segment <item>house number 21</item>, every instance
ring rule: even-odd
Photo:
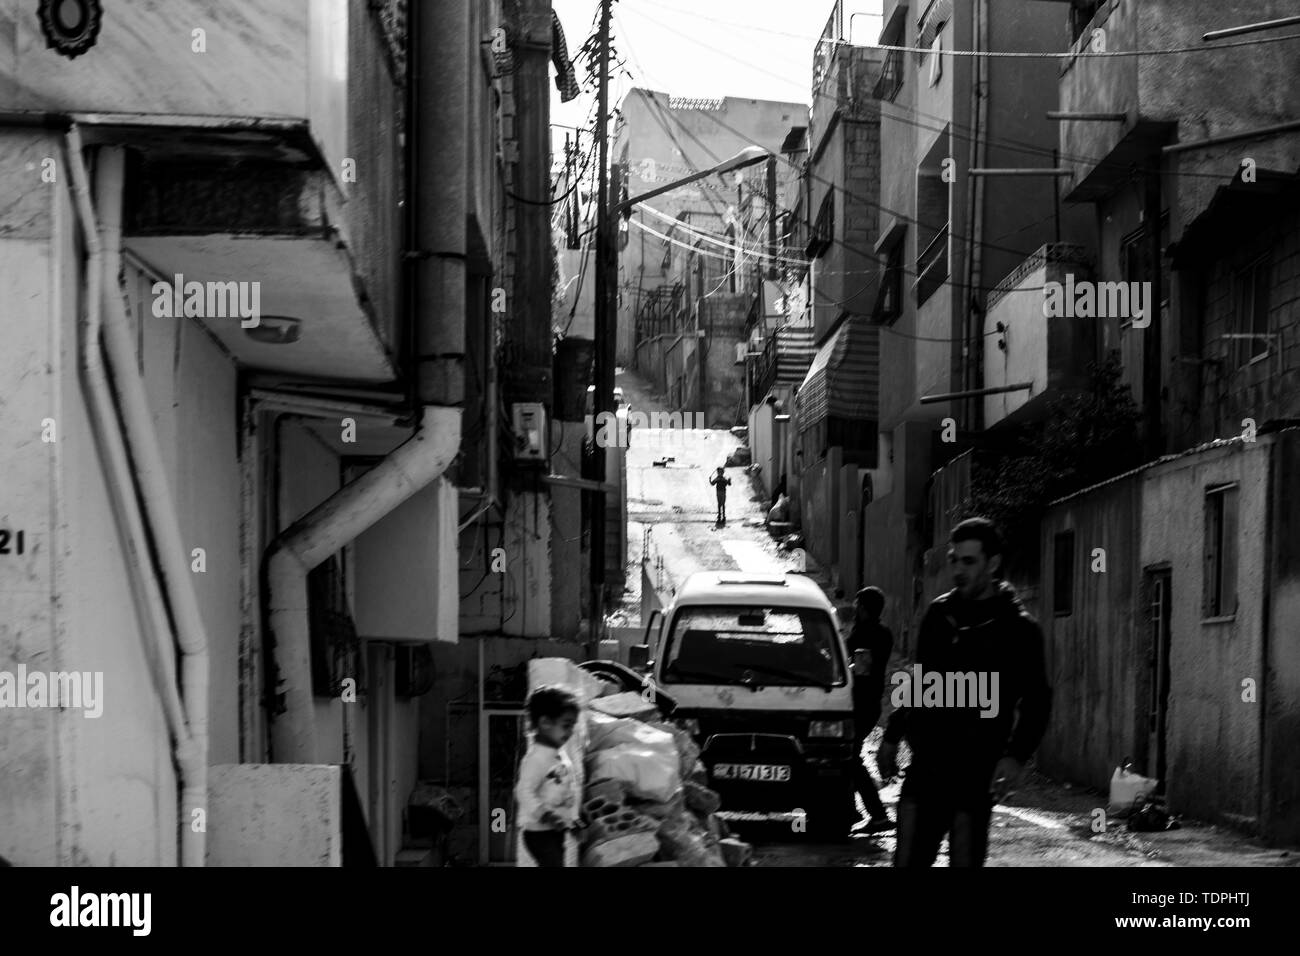
[[[0,530],[0,555],[7,555],[12,553],[19,554],[24,554],[24,531],[11,532],[7,530]],[[11,539],[13,543],[13,550],[11,550]]]

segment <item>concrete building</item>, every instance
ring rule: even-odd
[[[757,192],[766,195],[766,170],[758,166],[719,177],[712,177],[678,188],[635,208],[620,241],[617,361],[640,369],[666,395],[673,410],[703,412],[711,425],[727,426],[744,421],[744,366],[736,364],[736,346],[744,340],[744,325],[760,291],[751,284],[749,261],[736,242],[743,232],[742,207]],[[679,98],[635,88],[622,100],[612,153],[624,171],[627,194],[633,196],[720,163],[753,144],[776,153],[790,126],[806,122],[806,105],[727,97],[715,100]]]
[[[1282,16],[1281,3],[1177,4],[1146,0],[1082,4],[1059,23],[1059,94],[1063,219],[1081,211],[1094,225],[1042,246],[1016,266],[987,298],[982,314],[984,388],[1009,390],[981,397],[985,438],[934,474],[927,516],[932,531],[924,597],[941,587],[942,530],[963,513],[996,438],[1024,425],[1058,430],[1054,401],[1082,388],[1089,364],[1113,357],[1141,415],[1132,444],[1096,470],[1125,471],[1125,458],[1147,464],[1053,502],[1040,523],[1027,521],[1011,571],[1043,623],[1056,695],[1054,719],[1041,751],[1045,768],[1088,785],[1104,786],[1121,758],[1132,757],[1137,770],[1162,781],[1173,811],[1248,827],[1282,843],[1297,835],[1294,725],[1299,702],[1295,662],[1281,634],[1295,620],[1289,597],[1293,546],[1275,496],[1290,478],[1299,354],[1288,344],[1296,329],[1300,254],[1300,127],[1277,90],[1295,86],[1300,66],[1281,43],[1217,50],[1201,41],[1203,32]],[[1138,48],[1196,52],[1101,58],[1090,53]]]
[[[875,93],[880,101],[881,178],[876,252],[884,272],[872,315],[880,327],[880,446],[863,509],[862,583],[878,586],[889,596],[884,619],[904,649],[913,647],[919,612],[946,585],[941,552],[951,514],[935,511],[943,501],[960,502],[963,491],[948,496],[936,469],[985,440],[984,401],[955,399],[922,403],[921,399],[984,388],[983,370],[992,346],[984,330],[989,295],[1037,249],[1052,242],[1088,241],[1090,217],[1057,208],[1055,177],[1048,175],[971,176],[971,168],[1053,168],[1058,130],[1045,114],[1057,108],[1058,61],[1050,58],[957,57],[944,50],[993,50],[1024,53],[1056,51],[1068,12],[1066,5],[1028,0],[1005,3],[933,1],[916,5],[886,1],[881,44],[925,49],[925,53],[888,52]]]
[[[1045,745],[1045,760],[1082,783],[1100,783],[1120,756],[1133,755],[1138,770],[1163,781],[1172,810],[1246,827],[1280,843],[1300,836],[1295,725],[1300,697],[1293,643],[1295,536],[1290,533],[1280,490],[1294,484],[1294,422],[1300,415],[1300,352],[1292,345],[1300,317],[1300,122],[1282,91],[1300,83],[1300,64],[1285,43],[1216,50],[1199,39],[1206,31],[1277,18],[1292,10],[1280,2],[1172,4],[1153,0],[1095,3],[1074,23],[1072,54],[1060,67],[1061,109],[1115,118],[1061,123],[1061,154],[1073,174],[1067,198],[1096,217],[1098,240],[1084,251],[1100,283],[1150,283],[1153,293],[1147,315],[1130,308],[1095,320],[1097,351],[1117,354],[1141,412],[1146,468],[1053,505],[1043,524],[1041,554],[1045,625],[1060,703]],[[1079,56],[1098,35],[1111,49],[1207,47],[1205,52],[1124,59]],[[1101,575],[1087,572],[1094,547],[1125,562]],[[1044,379],[1014,358],[1007,378]],[[1045,351],[1057,355],[1060,331],[1049,326]],[[1104,680],[1116,690],[1099,698],[1085,690]],[[1085,744],[1072,729],[1091,728]]]
[[[0,192],[0,279],[6,343],[0,366],[15,388],[0,409],[7,492],[0,527],[11,545],[0,571],[0,670],[101,675],[101,715],[34,702],[0,720],[0,855],[19,865],[392,864],[408,857],[407,806],[421,774],[421,752],[444,750],[427,732],[429,647],[457,644],[463,612],[455,568],[494,491],[498,514],[548,517],[545,507],[514,494],[497,450],[496,343],[550,342],[549,270],[512,269],[530,256],[503,192],[546,184],[550,3],[524,3],[509,33],[519,38],[511,97],[532,97],[524,119],[503,125],[500,79],[479,41],[505,20],[500,4],[316,2],[116,2],[74,24],[50,3],[2,2],[0,17],[12,27],[0,42]],[[506,613],[522,635],[551,628],[542,535],[521,526],[494,535],[516,577]],[[506,381],[507,400],[532,401],[551,381],[541,374],[534,383]],[[439,64],[408,84],[410,59]]]
[[[881,166],[879,105],[874,94],[882,62],[878,53],[845,43],[842,4],[836,2],[814,53],[812,95],[802,187],[792,218],[791,238],[807,262],[806,271],[790,276],[805,290],[816,352],[793,398],[793,423],[800,520],[807,550],[831,572],[832,582],[850,591],[857,589],[862,542],[861,497],[864,475],[876,464],[878,420],[879,330],[871,322],[871,309],[881,280],[874,259]]]

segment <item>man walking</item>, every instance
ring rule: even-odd
[[[933,864],[944,836],[948,836],[950,866],[984,866],[992,806],[1013,791],[1046,728],[1052,693],[1046,677],[1042,633],[1036,621],[1022,607],[1013,588],[1000,579],[1003,545],[996,527],[986,518],[971,518],[956,525],[951,532],[948,559],[956,588],[934,600],[923,618],[918,639],[916,661],[922,675],[939,674],[942,688],[959,687],[961,676],[993,691],[973,706],[967,695],[940,692],[933,701],[931,681],[925,695],[912,694],[910,706],[899,707],[891,716],[876,761],[885,779],[897,774],[897,743],[905,734],[913,755],[900,795],[895,867],[927,867]]]
[[[880,716],[886,669],[893,645],[893,634],[879,621],[886,601],[883,592],[874,587],[866,587],[856,594],[856,618],[846,646],[851,656],[854,676],[854,726],[855,730],[852,773],[854,788],[861,797],[868,816],[866,833],[876,833],[892,829],[894,825],[879,797],[874,779],[861,758],[863,744],[874,728]]]
[[[726,488],[731,484],[731,480],[725,476],[723,467],[719,465],[714,476],[709,479],[710,484],[715,486],[716,490],[717,509],[716,522],[717,526],[725,525],[726,519],[725,510],[727,493]]]

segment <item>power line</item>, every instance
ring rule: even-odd
[[[666,30],[742,65],[796,86],[798,81],[720,49],[665,24],[639,11],[635,11],[643,18]],[[1161,171],[1168,175],[1202,178],[1221,179],[1223,174],[1179,171],[1148,170],[1123,164],[1104,158],[1059,154],[1061,159],[1102,168],[1131,168],[1138,172]],[[987,142],[1023,152],[1039,152],[1043,155],[1052,155],[1053,148],[1036,146],[1021,141],[986,137]],[[970,127],[890,101],[878,101],[882,103],[889,102],[893,109],[911,113],[949,125],[954,129],[970,131]],[[813,90],[814,98],[819,97],[838,102],[838,97],[821,89]],[[861,48],[890,50],[895,49],[908,50],[913,48],[854,45]],[[943,128],[929,127],[916,122],[910,122],[914,127],[934,132],[942,132]],[[1293,37],[1268,38],[1272,43],[1282,39],[1300,38],[1298,34]],[[909,121],[900,116],[888,116],[905,123]],[[971,135],[957,137],[969,142]],[[1050,54],[1054,56],[1068,56],[1071,54]],[[1039,54],[1023,54],[1027,56],[1036,56]],[[919,52],[934,52],[926,49]]]
[[[715,18],[693,11],[660,5],[662,9],[706,20],[733,28],[743,28],[835,46],[854,46],[872,49],[922,54],[938,53],[955,56],[1031,59],[1055,59],[1095,57],[1176,55],[1281,42],[1300,38],[1300,34],[1261,38],[1255,40],[1144,50],[1094,51],[1086,47],[1078,51],[1051,52],[1041,51],[994,51],[962,50],[875,44],[853,44],[842,38],[819,37],[815,38],[800,34],[793,34]],[[669,29],[658,21],[650,20],[662,27]],[[640,15],[646,16],[641,10],[633,10]],[[866,14],[880,18],[881,14]]]

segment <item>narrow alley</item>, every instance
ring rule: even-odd
[[[827,577],[808,554],[783,550],[766,530],[764,520],[768,504],[745,466],[726,468],[730,480],[726,527],[716,527],[710,475],[744,444],[727,429],[700,429],[670,433],[668,429],[633,430],[627,453],[629,530],[628,588],[619,612],[624,623],[639,624],[643,560],[650,580],[670,597],[676,585],[698,570],[726,570],[779,573],[805,566],[808,575],[820,583],[845,617],[852,614],[852,603],[831,593]],[[1097,833],[1099,808],[1104,808],[1106,795],[1059,783],[1035,772],[1020,790],[994,808],[988,866],[1041,866],[1300,866],[1300,853],[1268,847],[1226,828],[1180,820],[1180,829],[1157,833],[1134,833],[1117,820]],[[780,823],[732,825],[756,846],[753,861],[756,866],[892,866],[895,835],[854,832],[844,843],[818,843]],[[670,411],[649,384],[633,371],[620,369],[615,380],[632,410],[648,413]],[[895,780],[881,790],[882,800],[893,814],[901,781]],[[867,742],[864,755],[872,769],[879,730]],[[937,864],[946,865],[946,845]],[[896,655],[890,664],[902,667],[903,661]]]

